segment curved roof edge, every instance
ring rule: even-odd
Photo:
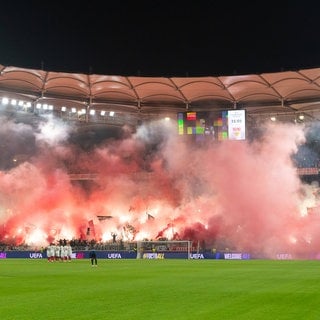
[[[313,119],[319,119],[320,113],[320,68],[270,73],[224,76],[213,77],[209,76],[201,77],[146,77],[111,75],[82,74],[39,70],[0,65],[0,94],[27,100],[34,106],[37,103],[51,104],[56,108],[63,106],[74,106],[78,109],[95,109],[112,110],[137,117],[147,118],[165,114],[173,114],[179,111],[189,110],[200,111],[215,111],[229,109],[245,109],[248,115],[253,118],[266,114],[279,114],[288,115],[302,112]]]

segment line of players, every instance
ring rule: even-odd
[[[68,262],[66,261],[71,262],[72,254],[72,249],[71,245],[67,243],[67,244],[64,245],[56,244],[51,243],[46,249],[48,263],[49,262],[59,261]]]

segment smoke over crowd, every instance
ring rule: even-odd
[[[168,239],[189,240],[204,242],[207,247],[255,252],[270,255],[281,252],[299,253],[304,252],[320,252],[320,219],[317,212],[317,182],[303,182],[297,172],[297,161],[300,148],[304,148],[303,160],[307,158],[308,134],[317,132],[316,127],[308,128],[299,125],[279,124],[266,125],[261,128],[259,137],[240,141],[210,142],[199,144],[177,135],[176,121],[155,121],[140,126],[135,130],[125,127],[111,134],[108,128],[101,129],[80,128],[50,117],[33,125],[2,116],[0,122],[0,242],[14,244],[45,245],[58,239],[94,239],[98,241],[108,241],[114,236],[124,241]]]

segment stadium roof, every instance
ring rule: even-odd
[[[286,118],[295,117],[302,113],[309,119],[320,119],[320,68],[272,73],[226,76],[182,77],[147,77],[112,75],[80,74],[39,70],[0,65],[0,95],[8,95],[12,98],[21,99],[30,102],[33,106],[40,103],[54,105],[54,110],[60,112],[62,106],[97,110],[113,111],[123,115],[128,115],[133,119],[146,119],[172,115],[179,111],[210,111],[232,109],[245,109],[249,118],[255,120],[272,115],[282,116]]]

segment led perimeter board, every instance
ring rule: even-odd
[[[225,111],[215,112],[207,111],[199,111],[180,112],[177,114],[178,128],[178,134],[181,135],[194,137],[196,141],[213,140],[221,141],[228,140],[246,140],[246,117],[245,110],[227,110]]]

